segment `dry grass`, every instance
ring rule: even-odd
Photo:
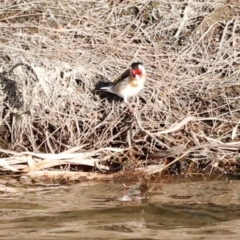
[[[208,167],[230,172],[238,171],[238,157],[236,153],[240,147],[239,122],[240,101],[239,97],[240,55],[239,51],[240,41],[239,1],[169,1],[116,1],[112,0],[92,1],[29,1],[25,0],[15,1],[5,0],[0,7],[0,18],[1,106],[1,144],[4,161],[11,161],[17,152],[51,153],[56,154],[69,150],[76,146],[83,146],[78,152],[94,153],[98,149],[98,155],[90,154],[98,166],[103,160],[121,167],[124,160],[124,168],[140,167],[143,162],[138,159],[147,159],[148,154],[180,145],[185,147],[179,154],[189,153],[188,148],[199,147],[186,157],[202,168]],[[95,85],[101,81],[112,81],[134,61],[143,61],[148,73],[147,86],[138,97],[142,107],[134,116],[128,114],[120,99],[107,95],[101,96],[94,92]],[[224,148],[211,149],[212,144],[221,144],[234,142],[234,151]],[[40,170],[32,167],[31,161],[26,161],[29,171]],[[74,165],[72,169],[79,170],[78,164],[64,163],[58,165]],[[2,149],[7,149],[17,151],[8,154]],[[9,71],[11,67],[19,63],[25,63]],[[2,171],[11,171],[3,163]],[[34,163],[39,162],[39,158],[33,158]],[[208,148],[200,147],[205,144],[210,144]],[[111,149],[122,149],[116,152]]]

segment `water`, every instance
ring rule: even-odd
[[[181,180],[161,184],[151,184],[148,191],[142,191],[137,183],[128,183],[130,189],[125,189],[121,183],[110,181],[98,183],[92,182],[61,186],[57,185],[34,185],[8,184],[8,187],[15,187],[16,191],[11,193],[3,192],[0,199],[1,212],[0,223],[0,239],[108,239],[149,239],[192,239],[196,240],[211,239],[239,239],[240,233],[240,186],[239,181],[191,181]]]

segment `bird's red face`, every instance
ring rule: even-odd
[[[137,75],[141,76],[142,74],[142,70],[140,69],[132,69],[131,72],[132,76],[135,77]]]

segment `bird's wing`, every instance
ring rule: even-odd
[[[130,69],[127,70],[116,79],[114,80],[113,85],[115,85],[120,82],[124,80],[125,79],[130,76]]]

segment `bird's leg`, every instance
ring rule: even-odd
[[[135,102],[133,102],[134,109],[135,109],[140,112],[142,112],[146,110],[149,111],[147,110],[149,107],[153,107],[151,105],[147,103],[143,104],[139,103],[139,99],[137,96],[137,101]],[[131,109],[133,109],[132,106]]]
[[[129,106],[132,112],[136,110],[138,110],[138,103],[134,102],[131,102],[130,104],[129,102]]]
[[[152,104],[148,102],[145,100],[145,103],[142,103],[140,109],[138,109],[142,112],[147,111],[148,112],[154,108],[154,104]]]
[[[133,112],[133,110],[130,103],[129,104],[128,100],[126,96],[124,96],[124,101],[127,105],[128,103],[128,105],[130,112]]]
[[[139,105],[139,103],[133,102],[127,102],[127,103],[129,107],[130,112],[133,112],[137,110]]]
[[[135,108],[132,108],[131,102],[130,104],[128,101],[128,104],[130,112],[134,112]]]

